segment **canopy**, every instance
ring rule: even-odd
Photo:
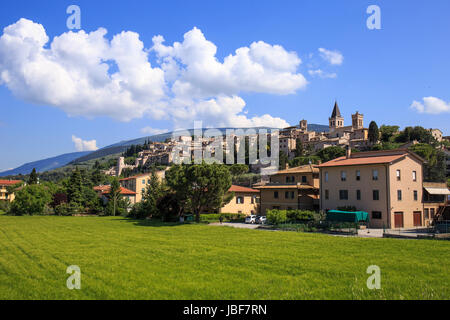
[[[431,195],[450,195],[450,190],[447,188],[439,188],[425,187],[424,189]]]
[[[361,211],[355,212],[350,212],[334,210],[328,211],[326,221],[343,222],[353,222],[357,223],[362,221],[367,222],[369,221],[369,214],[366,212]]]

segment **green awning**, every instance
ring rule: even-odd
[[[326,220],[328,221],[339,222],[356,222],[354,223],[363,222],[368,222],[369,220],[369,214],[366,212],[361,211],[355,212],[340,211],[336,210],[330,210],[332,211],[328,211]]]

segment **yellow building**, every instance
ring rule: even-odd
[[[99,197],[106,201],[108,196],[110,193],[110,188],[112,188],[108,185],[100,185],[102,186],[98,186],[94,187],[94,191],[96,191]],[[121,187],[121,192],[120,192],[122,196],[123,197],[129,200],[131,205],[134,205],[136,202],[136,192],[127,189],[123,187]]]
[[[260,191],[255,189],[233,185],[229,190],[230,193],[234,191],[234,196],[232,200],[222,208],[220,209],[220,213],[236,213],[248,215],[255,215],[259,214]]]
[[[270,178],[270,183],[260,186],[254,188],[260,190],[261,204],[261,213],[266,214],[268,210],[274,209],[287,210],[291,210],[304,209],[311,210],[319,208],[319,170],[317,165],[306,165],[294,168],[287,168],[274,174]]]
[[[0,201],[4,201],[11,202],[14,200],[14,193],[9,193],[7,189],[7,188],[23,182],[24,181],[16,180],[0,180]]]
[[[320,165],[320,198],[321,208],[326,211],[346,207],[354,207],[358,210],[368,212],[370,216],[370,226],[374,228],[407,228],[423,226],[425,222],[424,220],[422,199],[423,195],[423,166],[424,160],[417,155],[405,149],[406,150],[397,150],[366,152],[352,154],[350,149],[345,156]]]
[[[145,193],[147,187],[150,183],[152,173],[144,173],[146,174],[141,174],[133,176],[128,178],[122,179],[119,181],[121,186],[136,193],[136,203],[142,202],[142,198]],[[165,176],[165,171],[157,171],[156,173],[159,179],[163,180]]]

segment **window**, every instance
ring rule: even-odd
[[[357,170],[356,173],[356,181],[360,181],[361,179],[361,174],[359,170]]]
[[[240,196],[236,198],[236,203],[239,204],[244,204],[244,198]]]
[[[289,196],[289,192],[285,192],[285,199],[289,199],[290,197]]]
[[[376,181],[378,180],[378,170],[373,170],[372,172],[373,176],[373,180]]]
[[[430,208],[430,213],[431,219],[434,219],[435,212],[435,208]]]
[[[302,183],[307,183],[307,177],[306,176],[302,176]]]
[[[397,194],[398,201],[401,201],[402,199],[402,192],[403,191],[399,190],[398,189]]]
[[[142,193],[145,193],[145,188],[142,188]]]
[[[341,190],[339,191],[340,199],[341,200],[348,200],[348,190]]]
[[[417,181],[417,172],[415,171],[412,172],[413,181]]]
[[[329,176],[328,172],[325,172],[325,182],[328,182]]]
[[[396,173],[397,181],[400,181],[401,179],[401,170],[396,170]]]
[[[345,171],[341,171],[341,181],[346,181],[346,172]]]
[[[382,212],[377,211],[373,211],[372,214],[372,219],[378,219],[376,220],[382,219]]]
[[[413,191],[414,195],[414,201],[418,201],[418,191],[415,190]]]
[[[424,213],[425,219],[429,219],[429,209],[427,208],[428,209],[424,209]]]
[[[291,199],[294,199],[295,197],[295,193],[293,192],[291,192]]]
[[[357,200],[361,200],[361,190],[357,190],[356,193],[356,198]]]
[[[142,181],[142,184],[146,185],[144,184],[146,184],[146,180],[144,178]]]
[[[274,198],[277,199],[278,199],[279,195],[278,191],[275,191],[274,194]]]
[[[329,200],[329,190],[325,190],[325,199],[328,200]]]
[[[379,190],[373,190],[373,200],[378,201],[379,199]]]

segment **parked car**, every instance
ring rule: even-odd
[[[247,216],[245,220],[245,223],[248,224],[256,224],[257,220],[256,222],[257,216],[255,215],[249,215],[251,216]]]
[[[258,224],[266,224],[267,222],[267,217],[265,216],[258,216],[256,222]]]

